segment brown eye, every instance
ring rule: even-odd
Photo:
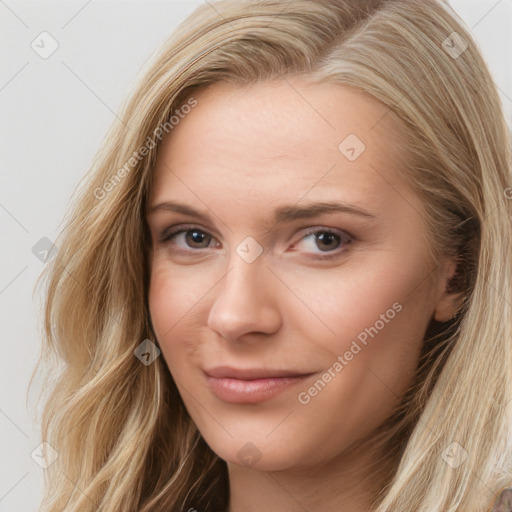
[[[303,252],[319,259],[324,259],[333,258],[342,255],[352,240],[352,236],[343,231],[329,229],[323,229],[315,228],[308,231],[298,242],[293,245],[293,252]]]
[[[328,251],[336,248],[340,245],[341,241],[341,237],[331,232],[324,232],[318,231],[320,232],[315,233],[315,241],[318,248],[323,251]]]
[[[209,246],[211,241],[211,237],[205,233],[201,231],[197,230],[190,230],[185,232],[185,239],[187,244],[192,248],[205,248]]]
[[[169,231],[164,231],[159,239],[159,243],[164,244],[172,244],[177,246],[182,249],[202,249],[212,246],[213,237],[207,233],[199,229],[191,227],[187,228],[182,226]]]

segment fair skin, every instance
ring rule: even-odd
[[[191,418],[212,450],[227,462],[230,481],[230,512],[283,511],[366,512],[380,485],[379,478],[369,487],[366,468],[374,454],[364,450],[348,451],[357,442],[369,436],[390,414],[412,382],[427,325],[431,319],[446,320],[455,313],[453,298],[445,290],[455,265],[447,259],[434,268],[428,260],[422,200],[405,184],[396,170],[403,157],[400,140],[393,140],[394,114],[369,96],[342,85],[314,85],[297,78],[243,88],[219,84],[194,95],[199,103],[164,140],[158,155],[149,207],[165,202],[179,202],[210,217],[160,208],[147,215],[152,241],[149,303],[152,323],[163,356]],[[222,365],[243,369],[286,370],[302,376],[268,399],[226,399],[212,391],[204,371]],[[302,207],[319,202],[339,202],[366,211],[318,211],[313,215],[274,221],[274,210],[285,205]],[[337,147],[351,133],[365,143],[366,149],[351,162]],[[353,341],[373,326],[373,334],[353,357],[349,355]],[[159,243],[172,226],[190,230]],[[319,392],[313,385],[327,373]],[[333,366],[340,355],[343,361],[342,370]]]

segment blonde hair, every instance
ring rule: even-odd
[[[408,158],[404,175],[424,201],[434,256],[448,254],[458,256],[457,272],[450,286],[461,296],[460,309],[451,322],[430,325],[415,381],[402,404],[378,435],[394,467],[372,509],[377,512],[483,512],[490,509],[499,490],[512,483],[512,299],[511,266],[512,256],[511,203],[505,191],[510,187],[512,162],[510,140],[496,88],[472,38],[444,4],[431,0],[296,0],[292,2],[225,0],[198,8],[150,60],[120,114],[124,123],[113,125],[77,194],[65,227],[55,243],[60,250],[41,275],[47,280],[42,353],[36,370],[44,365],[50,369],[42,419],[42,436],[60,455],[46,471],[42,512],[131,511],[225,510],[229,493],[226,465],[205,443],[187,413],[162,356],[146,367],[133,354],[143,339],[154,339],[147,302],[150,241],[144,215],[159,143],[147,144],[176,113],[198,90],[220,81],[244,85],[296,75],[313,81],[345,84],[370,93],[401,119]],[[457,467],[446,462],[450,448],[468,458]]]

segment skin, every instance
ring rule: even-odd
[[[208,214],[212,220],[161,209],[146,216],[153,240],[149,300],[152,323],[161,351],[189,413],[209,446],[228,464],[230,483],[230,511],[367,511],[381,480],[367,485],[367,463],[375,454],[364,449],[348,451],[356,442],[368,437],[389,415],[412,382],[425,331],[431,319],[446,320],[455,313],[454,299],[445,288],[455,269],[453,261],[444,260],[435,267],[428,261],[422,200],[404,183],[397,170],[405,158],[396,133],[399,120],[374,98],[347,86],[309,83],[297,78],[242,88],[219,83],[195,95],[198,104],[164,140],[159,151],[149,205],[175,200]],[[220,365],[294,370],[315,375],[264,402],[255,404],[229,404],[215,395],[205,383],[204,370]],[[352,341],[397,303],[402,307],[307,405],[299,402],[298,394],[306,391],[350,348]],[[341,201],[370,212],[374,218],[343,212],[327,213],[275,224],[272,211],[286,203],[301,206],[318,201]],[[367,148],[352,162],[337,147],[349,134],[356,134]],[[237,253],[237,247],[250,235],[264,251],[250,264]],[[166,242],[158,241],[165,229],[182,226],[204,232],[191,238],[181,234]],[[342,238],[314,238],[328,228]],[[243,462],[238,451],[253,454],[252,462]],[[323,261],[321,255],[335,255]]]

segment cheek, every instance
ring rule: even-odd
[[[198,314],[201,298],[209,288],[205,288],[204,281],[201,277],[190,272],[181,274],[179,270],[168,265],[155,263],[152,270],[148,298],[152,324],[164,358],[173,376],[183,365],[178,364],[182,355],[192,359],[197,346],[199,321]]]
[[[300,315],[295,311],[295,329],[300,330],[301,338],[309,342],[315,353],[322,353],[324,373],[320,377],[329,383],[317,382],[302,390],[298,401],[304,407],[300,408],[304,431],[316,432],[314,438],[329,439],[334,431],[338,434],[320,448],[311,449],[315,457],[328,458],[330,452],[340,449],[347,443],[365,435],[384,421],[412,383],[430,313],[428,280],[425,280],[425,267],[421,262],[391,263],[384,258],[365,267],[365,272],[346,272],[334,279],[304,280],[304,275],[291,285],[309,306],[317,306],[318,319],[302,310]],[[343,412],[341,414],[325,414],[326,410]],[[290,311],[282,314],[294,315],[292,307]],[[322,423],[317,418],[324,418]]]
[[[316,346],[316,350],[324,354],[324,364],[330,366],[341,355],[353,367],[353,371],[367,372],[368,368],[376,372],[393,391],[399,394],[409,382],[416,367],[425,331],[432,314],[433,306],[431,300],[428,276],[429,272],[422,258],[410,254],[409,260],[384,253],[380,258],[373,257],[371,262],[362,262],[360,270],[349,266],[339,268],[339,272],[317,273],[315,279],[300,275],[289,285],[308,307],[309,312],[296,301],[281,301],[283,316],[292,323],[291,327],[295,332],[300,331],[301,338],[313,341]]]

